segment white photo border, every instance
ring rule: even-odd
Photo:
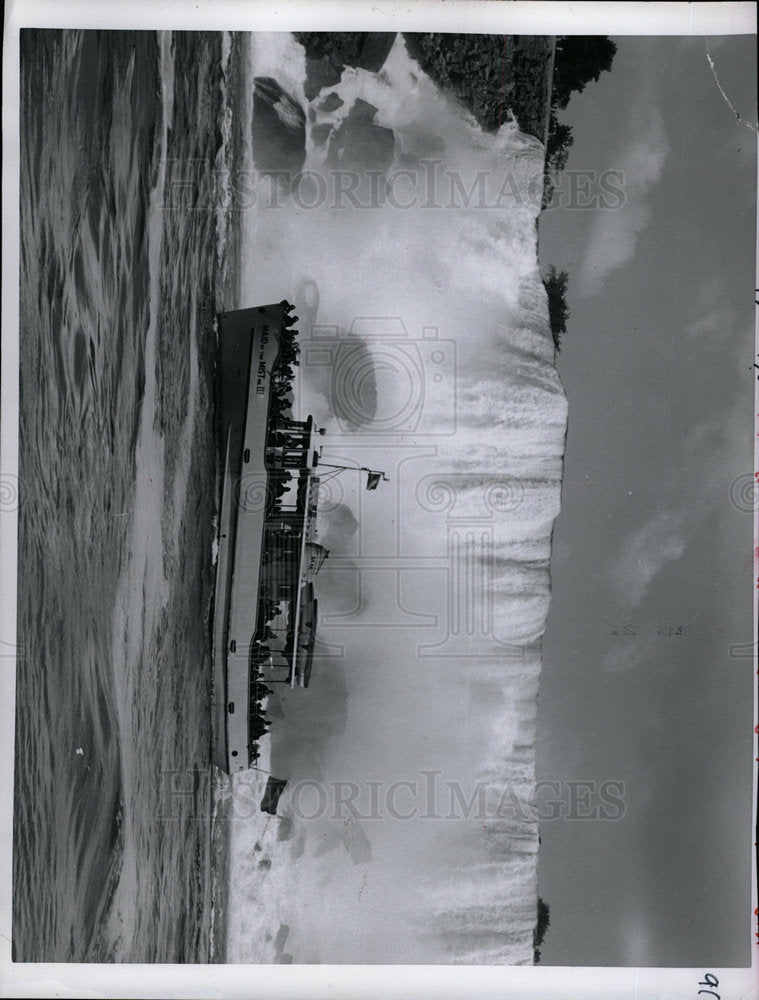
[[[584,3],[478,0],[420,0],[375,4],[352,0],[279,0],[191,0],[133,1],[107,5],[97,0],[11,0],[6,6],[3,63],[3,187],[2,408],[0,423],[0,474],[10,478],[17,474],[18,447],[19,269],[19,30],[25,27],[267,31],[353,29],[541,34],[694,35],[756,34],[756,9],[753,3]],[[15,697],[13,672],[7,662],[0,676],[1,739],[6,766],[0,775],[0,812],[4,848],[0,854],[0,994],[18,997],[161,997],[370,998],[402,995],[407,998],[515,997],[524,1000],[541,997],[609,1000],[614,997],[666,1000],[698,999],[705,972],[717,976],[722,1000],[758,998],[756,914],[756,862],[752,858],[752,967],[731,969],[423,966],[301,966],[23,964],[11,962],[11,865]],[[0,606],[0,635],[16,642],[16,514],[4,512],[0,513],[0,580],[4,581]],[[754,591],[754,630],[756,650],[757,595]]]

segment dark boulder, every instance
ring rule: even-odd
[[[324,123],[313,126],[311,132],[312,139],[315,145],[321,145],[327,141],[332,131],[332,125],[328,123]]]
[[[378,170],[385,171],[393,161],[395,150],[395,140],[393,130],[374,123],[377,108],[358,98],[354,103],[349,114],[333,134],[330,143],[328,161],[329,165],[336,168],[362,170]]]
[[[284,174],[292,178],[296,177],[302,169],[306,156],[306,117],[303,109],[297,101],[281,87],[277,81],[268,77],[256,77],[254,83],[253,113],[252,128],[253,156],[257,169],[263,174]]]
[[[355,123],[364,123],[373,124],[378,108],[370,103],[360,98],[356,98],[351,108],[347,119]]]
[[[279,818],[279,824],[277,830],[277,841],[288,841],[293,832],[293,821],[291,817],[284,816]]]
[[[280,957],[282,953],[289,934],[289,926],[285,924],[280,924],[280,925],[274,939],[274,946],[278,957]]]
[[[332,112],[336,110],[344,104],[344,102],[336,92],[331,92],[319,103],[318,108],[320,112]]]
[[[372,860],[372,855],[370,843],[359,822],[353,819],[348,819],[344,825],[342,835],[344,845],[355,865],[366,864]]]
[[[288,781],[269,776],[264,794],[260,804],[260,810],[268,813],[272,815],[276,815],[277,806],[280,798],[287,784]]]
[[[343,66],[336,65],[328,55],[317,58],[306,57],[306,80],[304,86],[304,90],[307,100],[312,100],[319,94],[322,89],[336,85],[341,81]]]
[[[397,34],[389,32],[296,32],[295,37],[305,49],[307,74],[305,92],[308,100],[312,100],[325,87],[338,83],[346,66],[378,72],[385,62]]]
[[[359,68],[365,69],[372,72],[378,72],[384,64],[395,41],[396,33],[382,32],[370,32],[365,34],[359,55],[354,65]]]

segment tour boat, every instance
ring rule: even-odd
[[[311,416],[302,422],[293,418],[291,407],[292,380],[298,352],[292,305],[286,302],[223,313],[218,318],[216,425],[219,453],[223,458],[213,630],[214,698],[212,759],[217,766],[230,774],[256,765],[259,739],[268,730],[264,705],[274,683],[307,688],[311,675],[316,637],[317,605],[312,582],[328,553],[317,541],[316,520],[319,483],[317,441],[319,433]]]

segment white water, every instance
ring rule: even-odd
[[[295,298],[302,339],[314,323],[368,336],[377,389],[377,430],[388,429],[387,415],[403,409],[409,372],[424,371],[423,419],[367,441],[372,423],[346,430],[336,419],[330,372],[303,348],[301,407],[328,428],[324,460],[386,469],[392,481],[371,494],[359,492],[357,475],[345,473],[328,487],[337,506],[322,515],[320,529],[332,555],[317,581],[321,640],[332,646],[331,658],[317,660],[310,690],[282,694],[273,746],[266,747],[260,766],[290,780],[275,818],[257,811],[267,774],[254,772],[235,778],[228,937],[228,961],[517,963],[531,963],[536,906],[537,823],[528,806],[534,782],[535,717],[540,665],[539,641],[548,611],[550,538],[559,503],[566,415],[537,260],[535,218],[539,209],[543,148],[510,124],[488,137],[419,71],[398,39],[381,75],[347,70],[337,90],[345,103],[333,116],[318,112],[317,122],[340,118],[358,96],[379,108],[378,121],[395,132],[396,159],[390,173],[421,158],[436,159],[443,174],[433,207],[418,178],[396,189],[406,203],[417,195],[416,208],[303,207],[294,202],[250,213],[242,250],[244,305]],[[254,39],[251,75],[272,75],[301,100],[304,56],[289,35],[265,35]],[[450,194],[453,174],[470,190],[482,171],[490,194],[507,191],[494,207],[465,207]],[[404,365],[396,340],[399,317],[414,345],[416,364]],[[306,170],[324,171],[324,147],[309,141]],[[439,364],[420,337],[435,327],[445,361]],[[461,642],[441,646],[458,620]]]

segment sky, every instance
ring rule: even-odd
[[[542,822],[538,890],[550,907],[551,921],[541,952],[545,964],[661,965],[749,964],[752,661],[730,655],[729,646],[752,643],[752,520],[746,500],[753,465],[755,174],[756,133],[739,123],[714,82],[704,38],[623,38],[610,71],[573,98],[563,115],[575,135],[566,171],[623,171],[605,183],[617,189],[605,201],[618,208],[579,207],[567,176],[561,184],[563,200],[540,218],[540,261],[568,272],[570,318],[557,365],[570,404],[562,505],[554,530],[552,589],[539,698],[537,780],[621,782],[625,812],[618,820],[559,819]],[[740,117],[756,123],[755,42],[750,36],[709,39],[709,49],[721,85]],[[580,181],[581,190],[598,193],[601,180]]]

